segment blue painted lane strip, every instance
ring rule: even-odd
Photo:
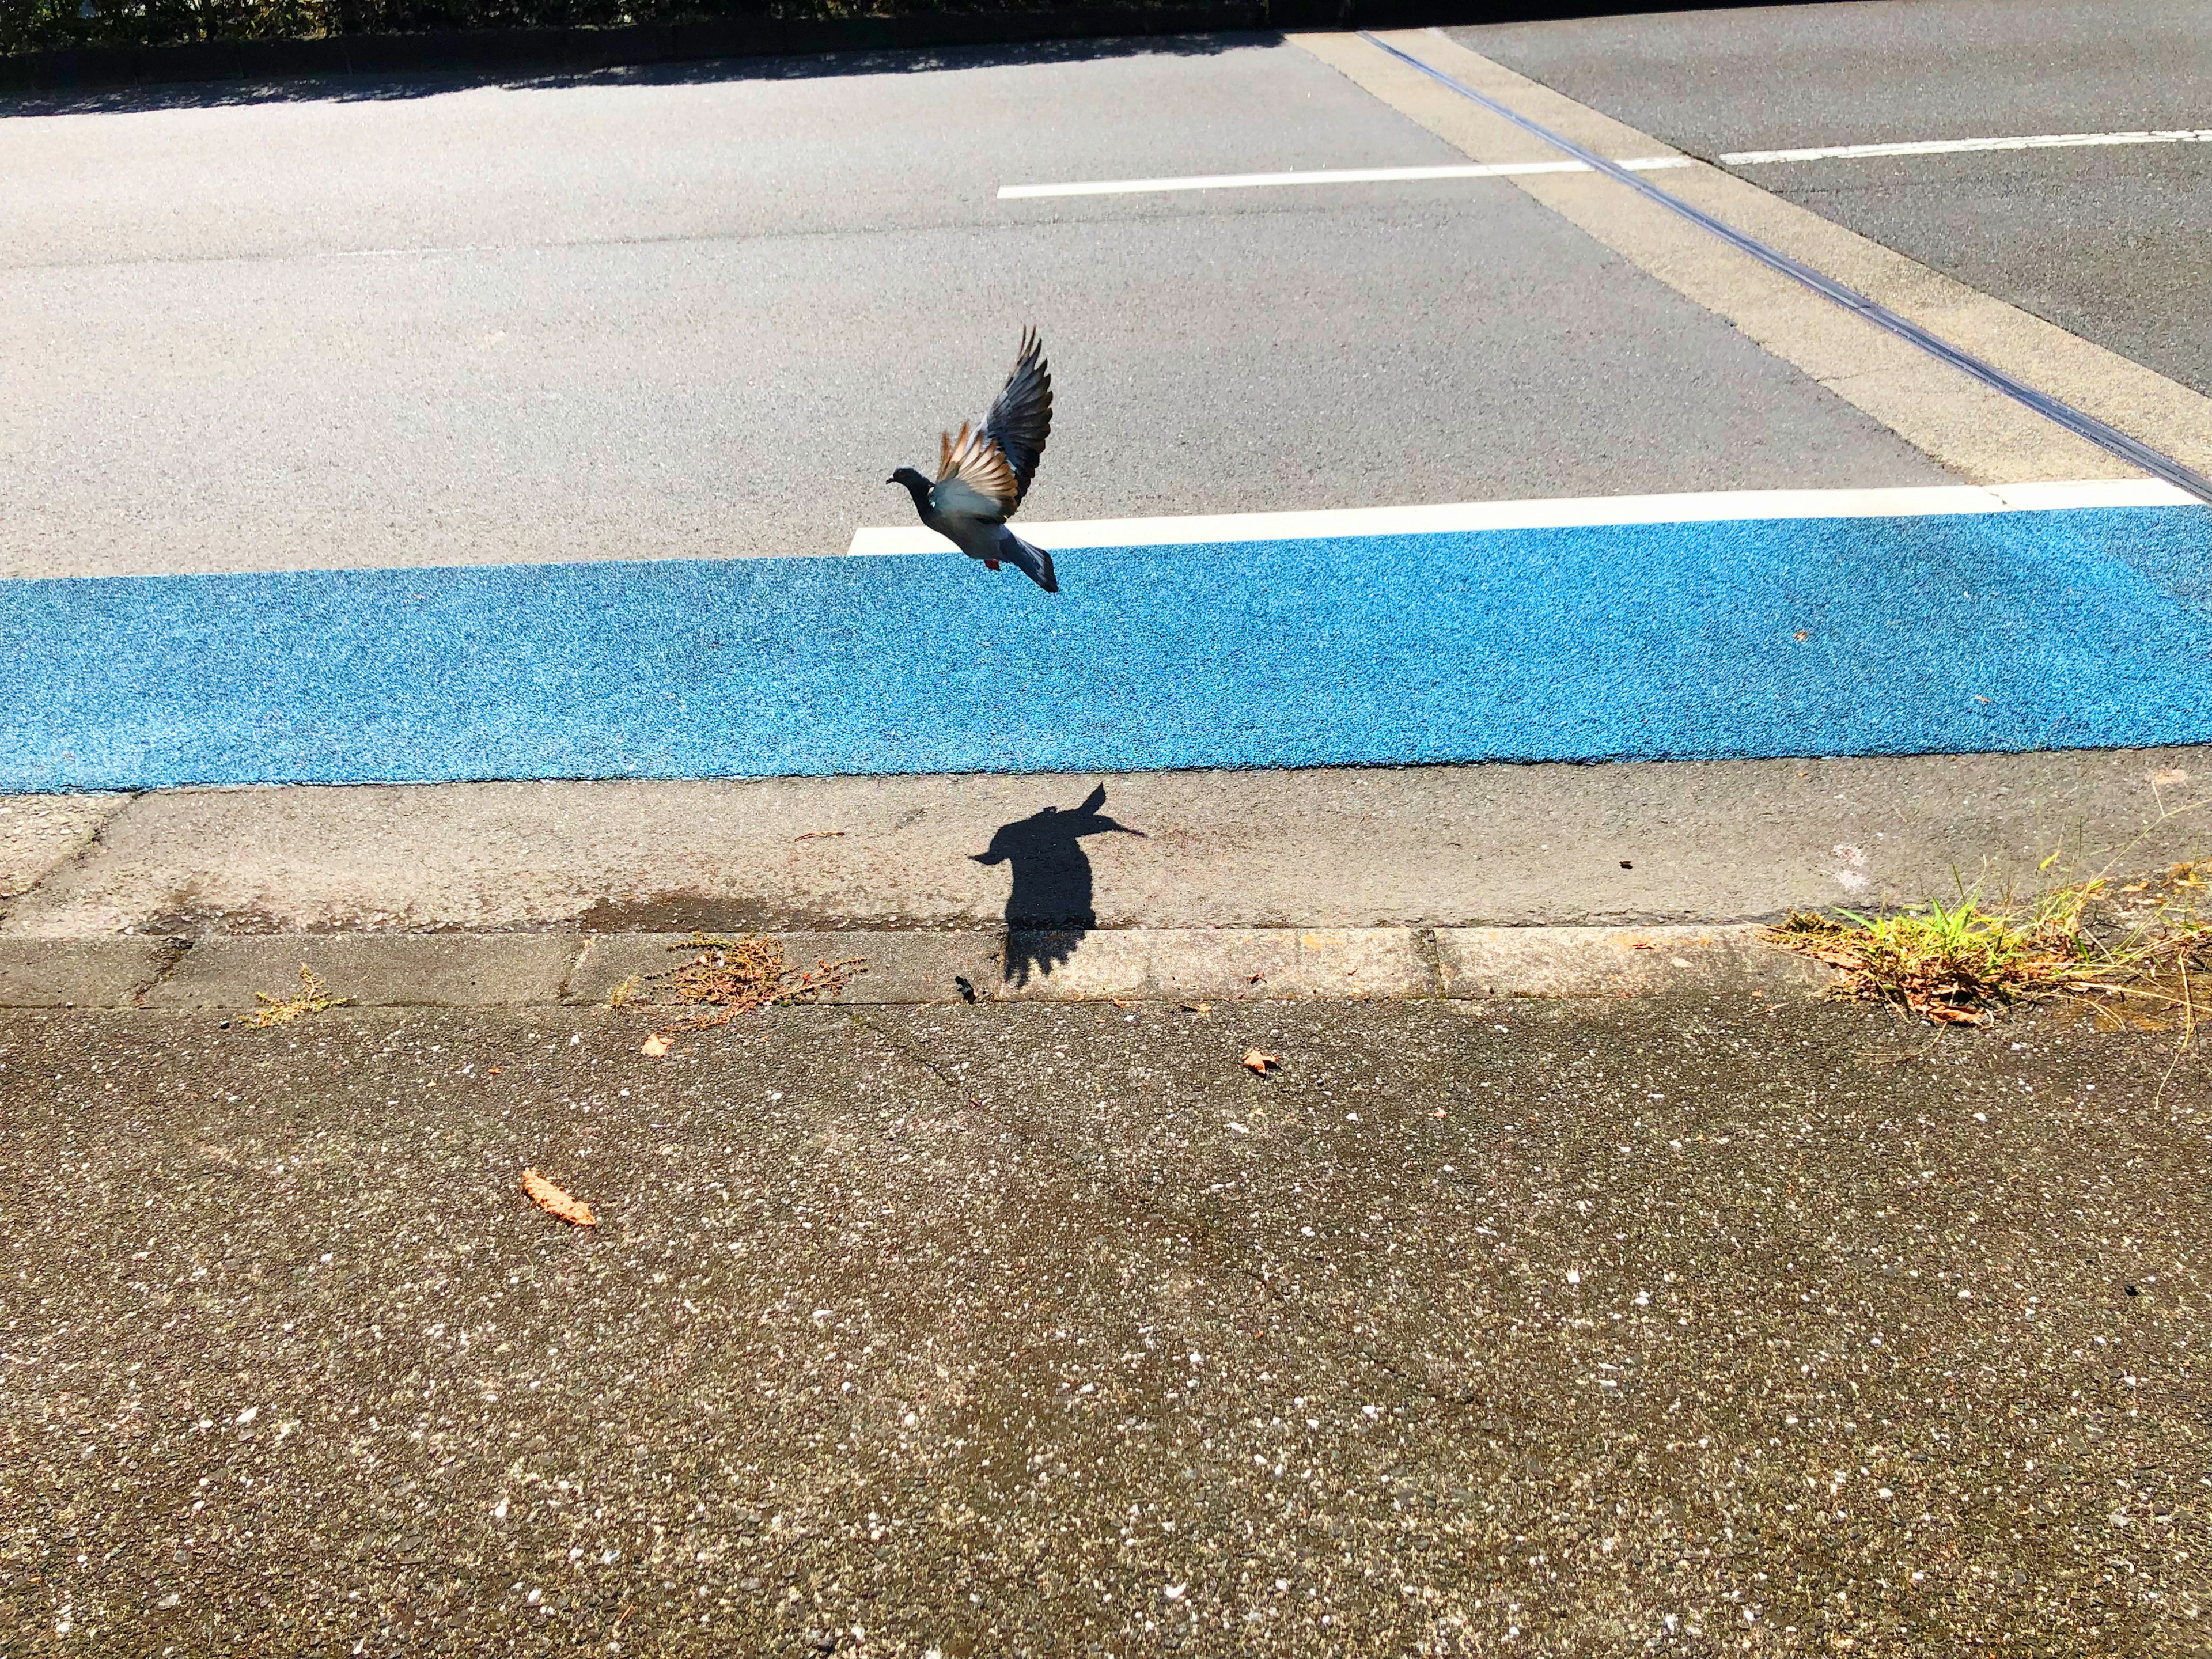
[[[1907,518],[1621,526],[1064,552],[1058,599],[956,556],[628,563],[0,582],[0,791],[137,788],[190,784],[1067,770],[1987,751],[2212,742],[2212,514],[2197,506]]]

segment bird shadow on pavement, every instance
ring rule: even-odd
[[[515,90],[666,86],[938,71],[1154,55],[1215,56],[1236,47],[1279,44],[1282,36],[1271,31],[1229,33],[1139,35],[985,45],[854,50],[785,56],[730,57],[588,67],[498,70],[486,68],[237,77],[165,83],[77,86],[0,92],[0,117],[137,112],[286,102],[369,102],[422,98],[484,86]]]
[[[984,852],[969,856],[985,866],[1010,865],[1012,880],[1005,913],[1006,933],[1003,978],[1018,988],[1064,963],[1079,946],[1085,931],[1096,927],[1093,867],[1081,843],[1085,837],[1110,832],[1143,836],[1145,832],[1122,824],[1103,813],[1107,791],[1102,783],[1072,811],[1048,805],[1029,817],[1000,825]]]

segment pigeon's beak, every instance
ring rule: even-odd
[[[895,484],[899,482],[896,477],[889,477],[885,481],[887,484]]]

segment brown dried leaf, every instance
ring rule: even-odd
[[[1241,1063],[1257,1075],[1264,1077],[1281,1066],[1280,1056],[1254,1049],[1247,1052]]]
[[[1941,1003],[1931,1003],[1926,1006],[1923,1012],[1930,1020],[1937,1023],[1974,1025],[1984,1023],[1987,1017],[1984,1012]]]
[[[640,1052],[650,1057],[664,1057],[670,1052],[671,1045],[669,1039],[660,1033],[654,1032],[647,1035],[641,1044]]]
[[[521,1186],[524,1192],[532,1201],[555,1217],[578,1227],[595,1227],[598,1221],[589,1207],[532,1170],[526,1170],[521,1177]]]

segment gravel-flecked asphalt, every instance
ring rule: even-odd
[[[2205,1649],[2207,1069],[2164,1034],[2098,1035],[2047,1013],[1940,1036],[1873,1009],[1747,1003],[995,1006],[779,1013],[641,1054],[648,1012],[331,1012],[274,1031],[151,1013],[11,1015],[0,1027],[0,1653],[875,1654],[2179,1653]],[[598,1209],[597,1231],[571,1231],[519,1195],[531,1165]],[[1237,1063],[1250,1047],[1283,1057],[1265,1082]]]

